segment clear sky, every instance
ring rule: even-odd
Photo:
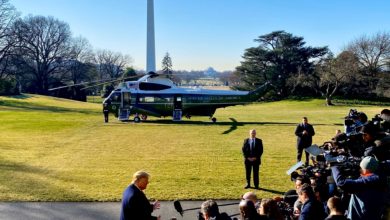
[[[335,55],[348,43],[354,39],[365,34],[369,36],[380,31],[390,31],[390,0],[324,0],[320,1],[312,0],[154,0],[155,12],[156,54],[157,69],[161,68],[161,61],[167,51],[171,55],[174,70],[202,70],[211,67],[221,71],[226,70],[232,70],[239,65],[245,49],[257,45],[253,40],[259,36],[278,30],[284,30],[294,35],[304,37],[307,46],[328,46]],[[29,14],[36,15],[52,16],[69,24],[74,36],[82,36],[89,40],[95,49],[106,49],[130,55],[133,59],[132,65],[138,69],[145,69],[146,57],[146,0],[9,0],[24,16]]]

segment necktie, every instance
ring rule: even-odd
[[[255,139],[252,139],[251,144],[251,152],[253,152],[254,147],[255,143]]]

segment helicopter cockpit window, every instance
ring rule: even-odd
[[[170,86],[161,84],[153,83],[141,82],[139,85],[139,89],[142,90],[152,90],[154,91],[167,89],[171,88]]]
[[[116,102],[120,102],[121,97],[121,93],[120,92],[116,92],[112,94],[110,98],[112,100],[110,101]]]

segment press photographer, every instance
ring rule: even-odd
[[[347,136],[352,135],[359,132],[360,127],[367,123],[368,119],[367,115],[363,112],[359,112],[355,109],[350,109],[349,113],[348,114],[345,118],[344,124],[345,128],[345,133]]]
[[[356,179],[350,179],[341,174],[339,165],[335,165],[331,166],[333,178],[335,179],[336,185],[346,192],[351,193],[350,201],[348,208],[348,219],[359,220],[359,219],[364,220],[368,219],[373,220],[380,220],[384,211],[385,201],[385,193],[386,185],[375,172],[379,166],[379,162],[373,157],[369,156],[363,159],[360,164],[361,170],[361,176]]]

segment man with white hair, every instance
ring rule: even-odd
[[[249,138],[245,139],[243,145],[242,150],[245,162],[246,178],[247,184],[244,189],[250,188],[250,185],[251,173],[253,169],[253,177],[254,185],[255,189],[259,189],[259,169],[261,162],[261,157],[263,153],[263,147],[262,140],[258,138],[256,138],[256,131],[257,130],[253,129],[249,131]]]
[[[385,185],[378,175],[374,173],[377,169],[379,164],[377,160],[373,157],[369,156],[363,159],[360,164],[361,170],[361,176],[357,179],[347,179],[341,174],[338,166],[332,166],[332,173],[335,180],[337,186],[344,190],[346,192],[351,193],[350,203],[348,209],[348,219],[359,220],[380,220],[382,216],[384,209],[384,205]]]
[[[158,217],[152,216],[151,213],[156,209],[160,209],[160,203],[157,201],[151,204],[150,204],[148,200],[143,192],[146,188],[149,182],[150,176],[147,172],[143,171],[138,171],[133,174],[133,180],[131,184],[127,187],[123,194],[122,201],[121,213],[120,218],[122,220],[160,220],[160,216]]]

